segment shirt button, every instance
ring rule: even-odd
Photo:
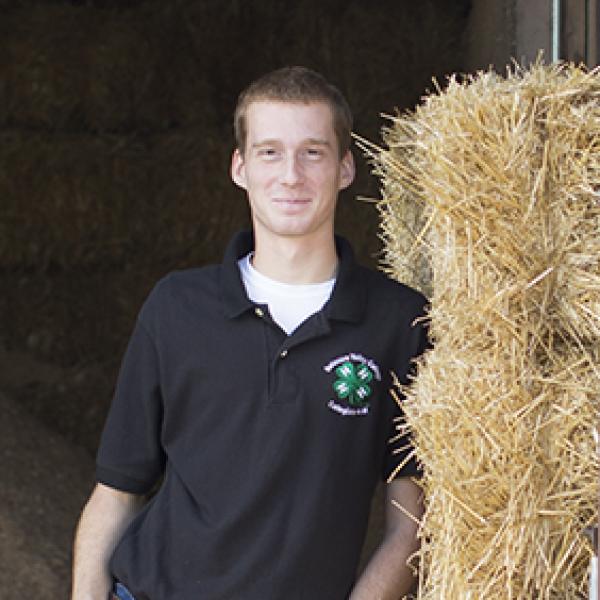
[[[257,316],[262,318],[264,315],[264,311],[260,307],[256,307],[255,309],[255,313]]]
[[[289,350],[285,349],[280,353],[280,356],[282,359],[286,357],[288,355],[288,351]]]

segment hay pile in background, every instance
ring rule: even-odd
[[[231,220],[243,223],[247,211],[244,201],[232,198],[232,187],[228,178],[229,149],[208,136],[201,140],[194,131],[145,136],[25,133],[15,132],[0,133],[0,193],[9,209],[0,223],[0,259],[4,268],[44,269],[49,266],[65,268],[135,264],[143,264],[152,257],[164,261],[219,259],[221,248],[216,248],[227,234]],[[205,181],[211,181],[211,189],[204,189]]]
[[[245,211],[238,210],[240,193],[228,180],[228,162],[233,143],[231,121],[238,92],[254,78],[284,64],[305,64],[323,72],[343,89],[355,111],[356,127],[367,134],[378,131],[371,107],[414,103],[430,74],[458,67],[459,55],[450,56],[442,66],[438,58],[455,45],[465,16],[466,0],[448,8],[441,0],[427,0],[414,10],[388,3],[389,15],[370,10],[360,2],[323,2],[312,0],[291,9],[274,0],[247,3],[197,0],[125,2],[120,10],[109,0],[91,0],[80,6],[58,0],[22,0],[0,10],[0,186],[0,268],[70,267],[121,261],[133,251],[162,260],[162,252],[184,256],[187,263],[197,263],[206,248],[202,235],[219,244],[216,254],[209,252],[206,260],[218,259],[231,230],[246,224]],[[375,253],[376,214],[369,207],[344,204],[340,211],[341,231],[352,232],[362,255]],[[381,88],[398,63],[404,65],[399,84]],[[413,33],[424,27],[437,33],[436,43],[420,41]],[[362,195],[369,190],[366,169],[358,179]],[[359,48],[353,42],[352,32],[359,32],[369,43]],[[403,27],[392,26],[394,11],[403,16]],[[386,60],[367,61],[358,58],[368,52]],[[160,234],[166,226],[174,235]],[[193,246],[194,221],[197,244]]]
[[[204,127],[214,125],[214,115],[210,109],[211,86],[204,75],[209,68],[210,54],[197,51],[185,20],[185,12],[174,3],[146,3],[134,9],[109,10],[66,3],[47,4],[37,3],[7,11],[0,20],[0,33],[3,49],[0,55],[0,106],[0,125],[46,128],[52,131],[127,132],[134,130],[156,133],[178,127]],[[204,26],[196,33],[205,45],[216,45],[218,33],[210,25],[211,11],[208,5],[198,17]]]
[[[430,292],[433,349],[421,362],[418,377],[406,394],[405,411],[425,473],[426,512],[421,527],[421,600],[585,598],[591,548],[582,531],[597,520],[599,466],[593,434],[598,422],[600,391],[600,74],[565,65],[548,67],[538,63],[527,70],[516,68],[505,77],[489,72],[460,82],[452,78],[446,90],[428,96],[414,113],[397,116],[383,133],[388,150],[369,149],[385,187],[381,207],[388,268],[397,278]]]

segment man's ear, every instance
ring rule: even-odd
[[[235,184],[244,189],[247,189],[246,180],[245,168],[245,164],[244,159],[239,149],[235,149],[232,155],[230,173],[232,179]]]
[[[355,175],[355,165],[354,161],[353,156],[350,150],[347,151],[340,161],[340,173],[339,190],[345,189],[353,182]]]

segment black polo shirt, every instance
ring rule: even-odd
[[[255,305],[247,298],[236,261],[252,249],[251,233],[237,235],[228,247],[223,264],[173,273],[159,282],[143,306],[125,356],[97,458],[97,481],[133,493],[147,493],[164,474],[160,489],[130,525],[114,553],[110,565],[113,576],[129,587],[137,600],[343,600],[353,585],[375,484],[406,457],[405,441],[397,442],[395,455],[389,442],[398,409],[390,394],[392,371],[404,382],[413,358],[426,348],[426,335],[415,319],[423,314],[425,300],[419,293],[356,264],[347,241],[336,239],[340,266],[333,292],[327,304],[288,337],[273,321],[266,306]],[[411,459],[400,475],[416,474],[416,465]]]

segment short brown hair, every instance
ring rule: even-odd
[[[341,92],[320,74],[310,69],[300,66],[287,66],[266,74],[252,83],[239,95],[234,117],[234,129],[236,144],[239,151],[244,155],[247,133],[247,127],[246,116],[249,105],[253,102],[265,100],[307,104],[313,102],[324,102],[330,106],[333,116],[333,124],[339,148],[341,158],[350,147],[352,126],[352,115],[348,104]]]

